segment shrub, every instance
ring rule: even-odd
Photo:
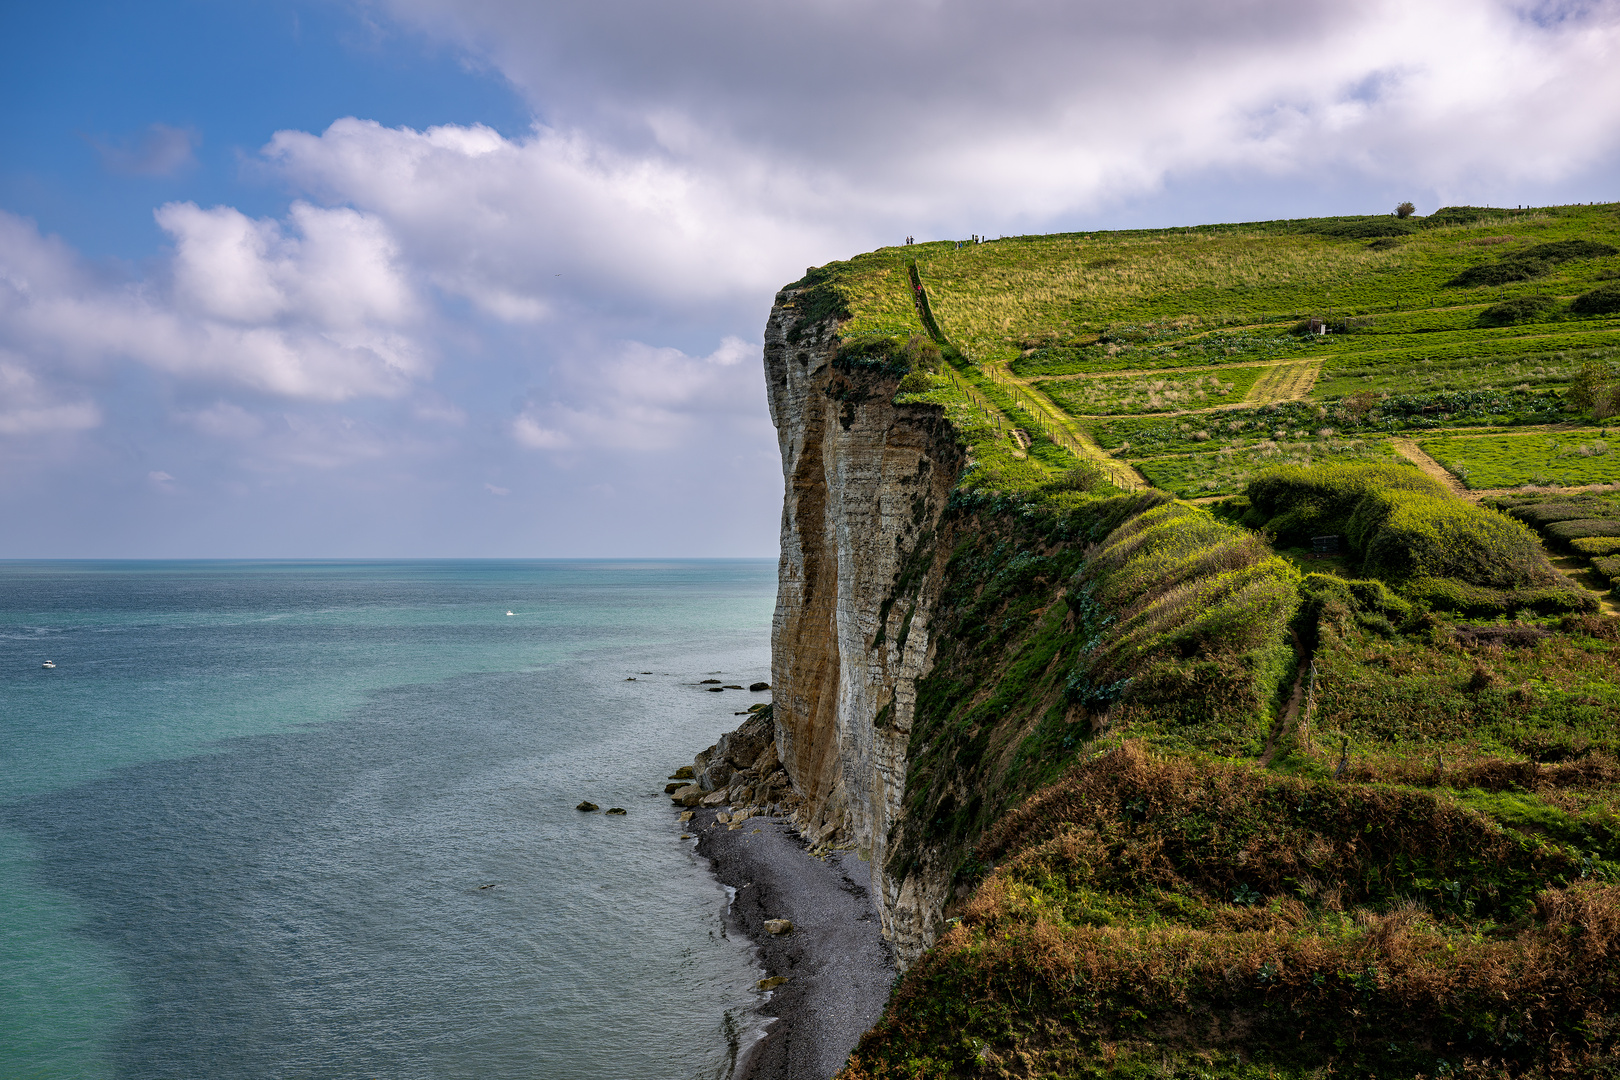
[[[1595,612],[1598,606],[1596,599],[1586,592],[1557,584],[1507,588],[1494,588],[1445,578],[1423,577],[1406,582],[1403,588],[1413,601],[1469,618],[1488,618],[1528,611],[1540,615],[1553,615]]]
[[[1131,679],[1125,702],[1174,724],[1214,721],[1227,724],[1262,714],[1286,668],[1289,652],[1282,636],[1299,603],[1298,572],[1285,560],[1273,554],[1260,536],[1220,521],[1206,511],[1171,502],[1147,511],[1111,532],[1090,559],[1080,581],[1117,620],[1107,636],[1079,662],[1069,680],[1073,686],[1107,686]]]
[[[897,392],[902,394],[925,393],[933,389],[933,377],[925,371],[917,370],[912,370],[901,379]]]
[[[1407,235],[1416,232],[1416,226],[1411,222],[1386,216],[1376,216],[1356,220],[1327,222],[1308,230],[1319,235],[1349,239],[1361,239]]]
[[[1404,201],[1397,205],[1395,212],[1398,219],[1406,219],[1412,216],[1415,211],[1415,205],[1409,201]]]
[[[1620,410],[1620,377],[1613,367],[1599,361],[1589,359],[1584,361],[1572,380],[1567,395],[1567,400],[1570,407],[1578,411],[1591,411],[1596,419],[1603,419]]]
[[[1243,523],[1254,528],[1263,528],[1285,544],[1304,543],[1314,535],[1345,534],[1356,506],[1367,493],[1382,490],[1402,490],[1444,495],[1444,486],[1407,464],[1330,464],[1285,468],[1269,471],[1251,481],[1246,492],[1251,505]]]
[[[1535,526],[1545,526],[1552,523],[1580,519],[1607,518],[1620,518],[1620,506],[1595,500],[1581,500],[1577,495],[1576,499],[1557,499],[1514,506],[1502,506],[1514,518]]]
[[[1620,313],[1620,284],[1611,284],[1597,287],[1579,296],[1571,305],[1570,311],[1581,314],[1598,315]]]
[[[1589,518],[1565,520],[1548,524],[1544,530],[1549,536],[1560,540],[1571,541],[1581,538],[1620,537],[1620,520],[1612,519],[1595,519]]]
[[[1612,584],[1620,586],[1620,556],[1605,556],[1592,559],[1592,566],[1596,571]]]
[[[1424,577],[1445,578],[1498,589],[1555,583],[1558,579],[1533,533],[1524,525],[1504,515],[1446,494],[1431,494],[1412,491],[1381,491],[1368,494],[1359,502],[1346,531],[1351,545],[1363,553],[1363,572],[1388,580],[1403,581]]]
[[[1314,623],[1329,606],[1337,605],[1353,615],[1366,619],[1375,617],[1386,620],[1406,621],[1412,614],[1411,605],[1393,592],[1381,581],[1374,579],[1346,579],[1331,574],[1311,573],[1304,576],[1301,587],[1304,600],[1301,610],[1310,624]]]
[[[1457,206],[1440,208],[1425,219],[1426,226],[1461,225],[1470,224],[1486,217],[1511,216],[1513,211],[1488,207]]]
[[[1084,462],[1066,471],[1052,481],[1047,487],[1054,491],[1068,491],[1091,492],[1110,487],[1111,482],[1098,465],[1088,462]]]
[[[1378,251],[1393,249],[1400,246],[1400,241],[1392,237],[1384,237],[1372,241],[1366,245],[1367,250]]]
[[[1543,260],[1515,258],[1499,262],[1482,264],[1469,268],[1447,281],[1445,285],[1459,287],[1492,286],[1528,280],[1545,275],[1551,268],[1552,264]]]
[[[1488,325],[1508,325],[1533,319],[1547,312],[1555,303],[1551,298],[1542,296],[1526,296],[1496,304],[1482,312],[1480,321]]]
[[[1570,545],[1577,553],[1590,557],[1610,556],[1620,554],[1620,537],[1579,537],[1571,540]]]

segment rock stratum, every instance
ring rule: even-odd
[[[903,968],[936,938],[949,877],[920,868],[897,878],[889,869],[890,838],[902,811],[917,679],[927,671],[931,656],[931,614],[941,586],[938,523],[967,457],[939,407],[893,403],[899,376],[878,369],[838,364],[837,316],[818,317],[797,307],[798,289],[779,293],[767,324],[764,351],[769,403],[781,447],[785,485],[778,598],[772,626],[773,711],[779,760],[803,801],[794,810],[800,829],[816,843],[838,838],[853,844],[871,867],[873,892],[880,897],[884,929]]]

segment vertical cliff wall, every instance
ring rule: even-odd
[[[941,514],[966,458],[938,406],[893,404],[899,376],[882,365],[838,360],[836,313],[817,312],[799,288],[778,294],[765,333],[765,360],[769,401],[781,448],[785,483],[778,600],[773,623],[773,692],[778,754],[804,801],[798,812],[801,827],[816,841],[838,838],[854,843],[872,868],[873,888],[883,898],[884,928],[906,965],[932,940],[941,900],[934,890],[889,880],[884,873],[887,839],[902,809],[916,680],[926,672],[932,653],[930,623],[945,558],[937,539]]]

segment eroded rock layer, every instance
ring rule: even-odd
[[[943,895],[914,872],[907,883],[889,880],[884,871],[888,835],[902,810],[916,681],[927,669],[931,654],[930,624],[945,555],[938,542],[938,521],[966,459],[938,406],[893,404],[899,375],[881,365],[839,360],[835,317],[799,309],[797,289],[779,293],[765,332],[765,360],[769,401],[781,448],[785,485],[778,600],[773,622],[774,731],[780,760],[802,800],[796,811],[800,826],[814,843],[837,838],[853,843],[872,868],[873,888],[883,899],[884,928],[904,966],[932,942]]]

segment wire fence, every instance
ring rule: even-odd
[[[1081,460],[1095,464],[1104,470],[1116,485],[1126,490],[1136,490],[1143,486],[1141,479],[1132,467],[1108,458],[1094,447],[1088,447],[1065,425],[1053,420],[1050,413],[1051,405],[1037,398],[1024,387],[986,364],[981,371],[1027,413],[1046,437]]]

